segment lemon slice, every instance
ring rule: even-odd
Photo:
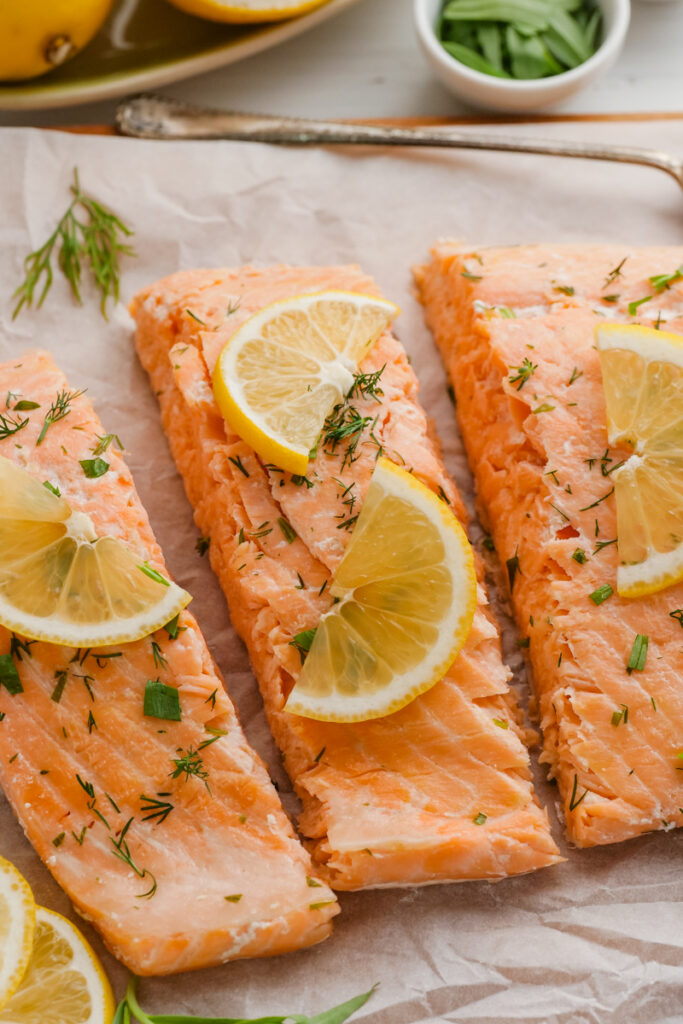
[[[15,867],[5,859],[0,858],[0,1009],[6,1004],[20,984],[29,962],[33,942],[35,915],[35,905],[32,892],[27,882]]]
[[[38,906],[36,913],[36,924],[31,957],[23,980],[11,999],[0,1010],[0,1024],[110,1024],[114,1013],[114,1000],[109,982],[100,963],[88,943],[72,923],[53,911]]]
[[[271,21],[279,20],[300,15],[324,4],[328,0],[169,0],[177,7],[187,12],[209,20],[233,23]]]
[[[476,602],[476,580],[472,550],[462,527],[446,504],[415,478],[386,459],[378,459],[352,539],[337,570],[330,592],[338,601],[321,619],[302,669],[284,709],[292,713],[321,720],[342,722],[361,721],[393,713],[433,686],[447,671],[470,633]]]
[[[400,311],[391,303],[355,293],[329,291],[297,297],[270,305],[245,322],[228,341],[217,362],[213,376],[215,398],[229,425],[266,461],[295,474],[305,475],[309,455],[333,406],[343,398],[352,386],[358,364]]]
[[[190,600],[190,595],[148,566],[127,546],[113,537],[98,538],[88,515],[71,510],[70,506],[10,460],[0,456],[0,623],[21,636],[79,648],[133,641],[167,624]]]
[[[601,325],[596,330],[606,402],[609,444],[630,448],[634,452],[612,475],[617,506],[619,565],[617,579],[618,593],[625,597],[638,597],[655,592],[683,580],[683,336],[637,325]]]

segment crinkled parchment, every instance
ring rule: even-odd
[[[123,301],[140,287],[179,268],[287,261],[296,263],[359,262],[375,276],[386,295],[404,307],[397,328],[421,380],[423,401],[436,420],[450,468],[470,500],[472,489],[441,367],[412,290],[410,270],[438,236],[462,237],[474,245],[544,241],[615,242],[623,245],[681,243],[683,196],[674,181],[650,169],[518,155],[374,150],[297,150],[236,143],[155,143],[24,130],[0,131],[0,355],[4,361],[37,344],[50,349],[74,386],[86,387],[107,429],[122,436],[140,493],[174,576],[196,596],[192,606],[225,677],[249,738],[269,765],[291,809],[291,792],[265,724],[260,697],[209,565],[194,552],[197,531],[163,434],[155,401],[134,354],[127,314],[120,307],[106,323],[88,286],[83,308],[74,304],[63,281],[57,278],[44,307],[11,321],[11,293],[22,277],[22,257],[46,238],[65,204],[73,166],[78,165],[83,185],[134,227],[138,258],[123,263]],[[672,1024],[683,1021],[683,834],[661,832],[609,848],[567,851],[567,863],[524,877],[501,882],[343,894],[334,937],[312,950],[270,960],[239,962],[192,975],[143,983],[142,1001],[156,1012],[249,1016],[290,1011],[313,1013],[381,982],[360,1019],[375,1024],[426,1024],[437,1021],[508,1024]],[[514,128],[522,133],[638,144],[683,153],[683,120],[644,123],[550,124]],[[34,853],[0,795],[0,851],[25,871],[41,903],[71,915],[70,904]],[[91,927],[83,926],[121,992],[125,973],[105,951]],[[536,770],[540,792],[562,843],[553,790]],[[514,634],[506,623],[507,651],[514,649]],[[519,687],[525,688],[522,667],[517,663]]]

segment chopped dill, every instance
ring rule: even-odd
[[[516,390],[520,391],[524,385],[536,371],[538,364],[533,364],[526,356],[521,365],[516,367],[513,366],[509,369],[516,372],[508,377],[509,383],[517,385]]]

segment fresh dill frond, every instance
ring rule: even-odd
[[[372,398],[376,401],[379,402],[383,392],[379,384],[382,375],[386,367],[386,362],[379,370],[368,373],[355,373],[353,383],[346,395],[346,399],[359,398]]]
[[[71,411],[71,403],[84,393],[84,389],[70,392],[63,388],[58,394],[45,415],[42,428],[36,442],[36,446],[41,444],[50,426],[69,415]]]
[[[208,788],[207,780],[209,776],[208,771],[204,768],[203,761],[199,753],[191,747],[184,751],[180,746],[176,751],[182,756],[172,759],[175,768],[168,774],[175,779],[183,776],[186,782],[193,776],[205,782]]]
[[[0,413],[0,441],[16,433],[28,424],[30,418],[25,418],[6,416]]]
[[[13,319],[17,317],[23,307],[42,306],[53,282],[53,260],[56,256],[58,267],[69,283],[74,298],[82,304],[81,287],[84,267],[88,268],[100,293],[102,314],[106,317],[106,304],[109,297],[118,302],[120,283],[119,257],[137,255],[132,247],[125,242],[133,233],[112,211],[82,191],[77,168],[74,168],[74,180],[70,187],[72,200],[53,232],[41,247],[28,255],[24,261],[25,279],[14,292],[13,297],[18,300],[13,312]]]

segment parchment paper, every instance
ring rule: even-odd
[[[78,165],[82,184],[134,226],[139,259],[124,262],[123,300],[149,281],[180,268],[278,261],[309,263],[358,261],[377,278],[386,295],[404,307],[397,328],[422,382],[422,400],[437,422],[450,468],[470,499],[471,485],[439,361],[412,292],[410,265],[424,258],[433,239],[446,235],[467,238],[472,244],[585,241],[632,244],[681,243],[683,196],[673,180],[654,170],[539,157],[433,152],[292,150],[230,143],[150,143],[23,130],[0,131],[0,355],[5,361],[33,344],[50,347],[75,387],[86,386],[107,429],[122,436],[141,496],[174,576],[195,595],[192,607],[224,674],[248,736],[267,762],[291,808],[291,791],[265,726],[261,703],[244,650],[231,629],[224,601],[207,563],[194,550],[197,532],[161,429],[155,401],[134,354],[127,314],[120,308],[106,323],[88,286],[83,309],[76,306],[58,278],[44,308],[11,321],[11,293],[22,277],[22,258],[46,238],[65,204],[73,166]],[[319,1011],[381,982],[359,1019],[376,1024],[427,1024],[433,1022],[553,1024],[672,1024],[683,1021],[683,833],[663,832],[611,847],[585,851],[567,850],[568,863],[504,882],[343,894],[334,937],[314,949],[276,959],[238,962],[193,975],[143,982],[141,999],[149,1011],[237,1016]],[[683,121],[643,123],[520,126],[519,133],[609,140],[683,152]],[[32,850],[0,795],[0,852],[26,872],[40,902],[69,915],[71,905]],[[105,951],[91,927],[83,925],[121,994],[126,974]],[[554,809],[555,791],[536,770],[540,793],[563,840]],[[508,622],[506,648],[515,649]]]

